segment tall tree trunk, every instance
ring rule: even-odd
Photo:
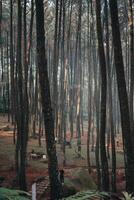
[[[81,86],[82,74],[81,57],[81,23],[82,7],[82,2],[83,1],[79,0],[79,4],[78,17],[78,25],[76,39],[76,61],[77,63],[75,67],[76,67],[76,74],[74,78],[76,79],[77,90],[76,99],[76,129],[78,140],[77,138],[78,155],[79,156],[81,156],[81,131],[80,122],[81,106]]]
[[[113,113],[112,96],[112,71],[111,69],[112,63],[110,67],[110,53],[109,36],[109,17],[108,8],[108,4],[107,0],[105,0],[105,17],[106,35],[106,61],[107,67],[108,89],[107,93],[108,97],[108,105],[109,109],[108,116],[109,121],[108,125],[109,125],[108,129],[110,130],[108,137],[109,137],[109,143],[107,152],[109,155],[109,159],[110,157],[109,147],[110,143],[110,131],[111,133],[111,137],[112,155],[112,169],[111,182],[112,192],[116,192],[116,160],[115,143],[114,125],[113,122]],[[111,56],[112,58],[112,55]],[[112,59],[111,60],[112,62]]]
[[[133,132],[131,132],[133,143],[134,141],[134,135],[133,137],[134,129],[134,113],[133,115],[134,109],[133,103],[134,97],[134,59],[133,61],[134,57],[134,29],[133,14],[133,5],[132,0],[129,0],[129,7],[130,17],[129,21],[130,25],[130,58],[131,70],[130,85],[130,115],[131,131]]]
[[[14,64],[13,49],[13,4],[12,0],[10,0],[10,67],[11,83],[11,109],[12,123],[14,122],[15,112],[15,107],[14,109],[15,104],[14,106],[15,100],[15,96],[14,92],[15,94],[14,86],[15,88],[14,83]],[[15,141],[15,137],[13,140]]]
[[[17,52],[16,63],[18,75],[18,105],[19,111],[18,109],[19,114],[19,118],[17,126],[18,126],[18,132],[19,138],[18,136],[19,144],[19,156],[20,160],[19,165],[19,185],[21,190],[27,190],[26,177],[26,169],[25,171],[26,163],[26,144],[27,144],[26,140],[25,123],[24,105],[23,85],[23,74],[21,58],[22,58],[21,46],[22,38],[22,11],[21,2],[22,1],[18,0],[18,30],[17,47]]]
[[[1,38],[2,40],[1,35],[2,22],[2,0],[0,0],[0,46],[1,44]]]
[[[45,50],[45,40],[44,21],[44,15],[43,0],[37,1],[39,0],[36,0],[36,20],[37,40],[37,58],[39,73],[39,78],[41,93],[42,107],[44,118],[45,130],[46,138],[46,142],[48,158],[48,165],[50,182],[51,192],[51,199],[56,200],[61,199],[62,197],[62,187],[60,181],[59,183],[58,174],[58,165],[57,161],[56,150],[54,134],[54,121],[52,113],[51,101],[50,96],[50,90],[48,76],[47,66],[47,62]]]
[[[30,63],[30,53],[32,44],[33,30],[34,15],[34,0],[31,0],[31,14],[30,25],[28,38],[27,53],[27,65],[31,64]]]
[[[6,67],[7,73],[6,72],[7,76],[7,81],[6,79],[7,83],[7,87],[6,85],[7,89],[6,87],[7,93],[7,97],[6,95],[7,100],[6,103],[8,106],[8,122],[10,122],[10,113],[11,115],[10,108],[10,93],[9,80],[10,80],[9,75],[9,40],[8,42],[9,38],[9,35],[7,31],[7,55],[6,53],[7,59],[7,69]]]
[[[88,17],[87,15],[88,19],[87,21],[88,25],[87,23],[88,28],[87,33],[87,39],[88,55],[88,125],[87,140],[87,160],[89,175],[91,172],[90,156],[90,139],[91,123],[91,109],[92,111],[91,106],[92,91],[91,80],[91,29],[92,23],[90,27],[89,25],[89,21],[90,19],[89,10],[90,12],[89,1],[88,3],[88,9],[87,7],[88,11],[87,9],[88,13]]]
[[[57,79],[58,71],[59,55],[59,42],[60,38],[61,22],[61,16],[62,4],[62,0],[60,2],[60,15],[59,12],[59,0],[56,0],[55,18],[55,25],[54,42],[54,50],[53,67],[53,82],[52,99],[53,112],[54,118],[55,130],[55,134],[57,137],[57,132],[58,116],[58,88]],[[59,33],[58,31],[59,28]],[[59,21],[59,25],[58,23]]]
[[[97,28],[98,43],[99,57],[101,74],[101,112],[100,135],[100,153],[101,159],[102,177],[102,190],[107,191],[109,191],[109,179],[108,164],[106,152],[105,136],[106,128],[106,100],[107,86],[106,69],[106,63],[104,50],[103,41],[102,31],[101,22],[101,5],[100,0],[96,0],[96,10]]]
[[[130,118],[128,102],[128,97],[127,93],[126,86],[124,71],[124,66],[122,53],[121,40],[120,35],[119,24],[118,13],[117,0],[109,0],[111,17],[112,27],[112,34],[113,38],[114,54],[115,65],[116,69],[117,80],[119,99],[121,115],[121,119],[122,133],[124,149],[125,163],[126,183],[126,187],[127,191],[132,192],[134,192],[134,156],[132,140],[131,135],[131,131]]]
[[[27,48],[27,29],[26,14],[27,4],[27,0],[24,0],[24,4],[23,19],[23,24],[24,28],[23,30],[24,42],[23,57],[24,73],[24,92],[23,96],[24,100],[24,106],[23,110],[24,114],[24,151],[23,149],[25,158],[25,160],[27,159],[26,156],[27,148],[27,144],[29,132],[29,108],[28,91],[28,65]]]

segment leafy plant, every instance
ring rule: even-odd
[[[30,194],[26,192],[18,190],[13,190],[5,188],[0,188],[0,200],[27,200],[31,199],[30,196]]]
[[[87,191],[79,192],[76,194],[72,196],[65,198],[63,199],[66,200],[74,200],[72,199],[81,200],[100,200],[100,198],[110,197],[109,193],[105,192],[93,191],[95,190],[91,191],[89,190]]]
[[[133,195],[128,193],[129,192],[122,192],[123,196],[121,199],[122,200],[134,200],[134,196]]]

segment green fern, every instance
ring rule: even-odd
[[[111,197],[110,196],[109,194],[105,192],[93,191],[82,191],[84,192],[80,192],[72,196],[66,198],[63,200],[75,200],[73,199],[78,200],[94,200],[107,197]]]
[[[29,200],[30,198],[30,194],[26,192],[18,190],[13,190],[5,188],[0,188],[0,200]]]
[[[123,198],[122,196],[121,200],[134,200],[134,196],[133,198],[132,194],[130,194],[127,192],[122,192],[123,194]]]

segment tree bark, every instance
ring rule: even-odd
[[[19,165],[19,185],[21,190],[27,190],[26,177],[26,173],[25,169],[26,165],[26,150],[27,142],[26,137],[25,126],[24,121],[25,123],[24,105],[23,80],[23,76],[22,63],[21,61],[22,57],[22,53],[21,48],[22,48],[21,44],[22,40],[22,11],[21,2],[22,1],[18,0],[18,28],[17,47],[17,52],[16,63],[18,75],[18,96],[18,115],[19,119],[17,120],[18,124],[17,123],[18,131],[18,147]]]
[[[54,121],[52,113],[51,101],[50,96],[50,90],[48,76],[47,66],[47,62],[45,50],[45,40],[44,21],[44,15],[43,0],[37,1],[39,0],[36,0],[36,20],[37,40],[37,60],[39,72],[39,77],[40,87],[41,93],[42,107],[44,118],[45,129],[46,139],[46,143],[48,158],[48,165],[50,182],[51,194],[51,199],[56,200],[61,199],[62,195],[62,187],[60,182],[58,178],[58,165],[57,161],[56,150],[54,132]]]
[[[100,135],[100,155],[101,159],[102,177],[102,190],[107,191],[109,191],[109,179],[108,164],[106,152],[105,136],[106,128],[106,100],[107,86],[106,69],[106,63],[104,50],[103,41],[102,31],[101,22],[101,5],[100,0],[96,0],[96,11],[97,29],[98,42],[99,58],[101,74],[101,110]]]
[[[122,53],[121,40],[120,35],[119,24],[118,13],[117,0],[109,0],[111,17],[112,27],[112,34],[113,38],[114,54],[114,58],[116,70],[117,80],[118,90],[120,107],[121,115],[121,119],[122,133],[124,149],[125,164],[126,182],[126,190],[129,192],[134,192],[134,156],[132,140],[131,135],[131,131],[130,118],[128,102],[128,97],[127,93],[126,86],[124,71],[124,66]]]

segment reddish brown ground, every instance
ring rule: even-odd
[[[1,186],[11,188],[13,185],[13,181],[15,178],[15,172],[14,167],[7,155],[3,155],[0,151],[0,176],[6,177],[5,178],[5,180]],[[28,190],[31,190],[31,186],[34,181],[39,177],[46,176],[48,176],[48,172],[47,168],[42,169],[38,170],[37,169],[32,167],[33,166],[29,166],[28,168],[27,166],[27,174]],[[86,161],[81,159],[78,160],[73,162],[71,160],[67,167],[64,168],[65,172],[65,176],[70,177],[71,180],[71,169],[73,168],[77,168],[84,165],[81,164],[84,162],[86,163]],[[125,189],[124,172],[124,170],[122,169],[117,169],[117,189],[119,192]],[[8,144],[9,140],[9,135],[12,136],[12,132],[8,133],[4,131],[5,132],[0,131],[0,140],[7,138],[7,146]],[[93,170],[92,174],[93,178],[97,184],[97,177],[96,170]],[[83,137],[82,135],[82,144],[85,145],[87,140],[86,133]],[[1,162],[3,166],[7,166],[9,165],[10,162],[10,167],[3,169],[3,167],[1,168]],[[68,132],[67,137],[68,141],[70,139],[70,135]],[[58,167],[62,169],[62,165]]]
[[[48,170],[46,169],[38,170],[34,168],[29,166],[28,168],[27,166],[27,174],[28,190],[31,190],[31,186],[32,184],[37,178],[42,177],[48,176]],[[5,178],[5,180],[2,185],[4,187],[12,188],[10,187],[14,186],[12,184],[12,182],[15,178],[15,171],[11,166],[11,169],[9,170],[0,170],[0,176],[6,177]],[[125,190],[124,169],[117,169],[117,189],[119,192]],[[71,165],[64,168],[65,172],[65,176],[69,177],[71,180],[71,172],[73,168],[79,168],[79,167],[75,165]],[[96,171],[97,170],[93,169],[91,174],[93,178],[97,185],[97,176]],[[7,158],[4,156],[0,155],[0,162],[7,164]],[[62,168],[62,165],[61,167],[58,168]]]

